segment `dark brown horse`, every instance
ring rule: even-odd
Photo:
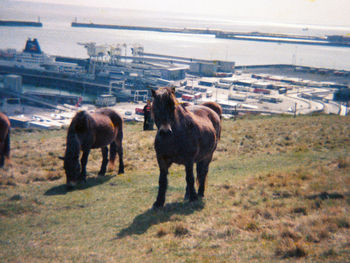
[[[187,185],[186,190],[185,199],[189,198],[189,202],[198,199],[194,184],[193,167],[195,162],[197,166],[197,181],[199,182],[198,193],[200,197],[204,196],[206,178],[211,160],[219,139],[221,131],[221,123],[220,119],[221,107],[215,103],[210,103],[211,107],[203,105],[195,106],[178,104],[175,97],[175,90],[171,88],[161,88],[156,91],[152,89],[153,102],[152,107],[152,111],[156,125],[158,129],[155,140],[155,147],[157,159],[160,171],[158,197],[152,208],[159,208],[164,205],[167,186],[168,183],[167,178],[168,170],[172,163],[183,164],[186,169],[186,179]],[[215,112],[211,108],[217,109]]]
[[[5,162],[5,159],[9,159],[10,157],[10,122],[7,116],[4,114],[0,112],[0,167],[3,167]]]
[[[117,152],[119,156],[119,169],[118,173],[124,173],[123,152],[122,142],[123,136],[123,119],[118,113],[110,109],[102,109],[94,113],[89,113],[85,111],[78,112],[72,120],[68,130],[67,139],[66,150],[64,158],[64,167],[67,179],[67,184],[69,187],[74,186],[77,182],[86,180],[86,167],[90,150],[96,148],[101,148],[103,159],[99,174],[100,175],[105,175],[107,163],[108,163],[108,145],[110,145],[110,154],[109,165],[111,169],[114,169],[114,164]],[[80,151],[83,152],[80,164],[79,161]]]

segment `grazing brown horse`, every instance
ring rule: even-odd
[[[5,162],[5,159],[9,159],[10,157],[10,122],[7,116],[4,114],[0,112],[0,167],[3,167]]]
[[[66,174],[68,187],[74,186],[77,182],[86,180],[86,167],[90,150],[96,148],[101,148],[103,159],[99,174],[100,175],[105,175],[107,163],[108,163],[108,145],[110,145],[110,168],[113,169],[117,152],[119,156],[119,169],[118,173],[124,173],[123,152],[122,142],[123,136],[123,119],[118,113],[110,109],[102,109],[94,113],[89,113],[85,111],[78,112],[72,120],[68,130],[66,150],[64,158],[64,167]],[[80,151],[83,152],[80,164],[79,159]]]
[[[199,182],[198,193],[200,197],[204,196],[206,178],[211,160],[219,139],[221,131],[221,123],[220,119],[221,107],[215,103],[210,103],[211,108],[207,105],[192,106],[187,104],[181,105],[176,101],[174,89],[165,87],[157,90],[152,90],[153,102],[152,107],[152,111],[158,131],[156,135],[154,146],[160,171],[158,197],[152,208],[159,208],[164,205],[167,186],[167,176],[169,167],[174,163],[185,165],[186,171],[186,179],[187,185],[186,190],[185,199],[189,198],[189,202],[198,199],[194,184],[193,167],[195,162],[197,166],[197,181]],[[212,108],[216,109],[215,112]]]

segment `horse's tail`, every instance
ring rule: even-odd
[[[204,102],[202,105],[207,107],[211,109],[218,114],[218,115],[221,121],[222,117],[222,109],[220,105],[214,102]]]
[[[117,140],[121,143],[121,142],[123,138],[123,128],[124,124],[123,119],[117,112],[116,115],[114,117],[115,124],[118,128]]]

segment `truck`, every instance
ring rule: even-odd
[[[194,95],[188,94],[184,94],[181,96],[182,100],[187,101],[193,101],[195,97]]]
[[[259,88],[255,88],[253,92],[255,93],[266,94],[266,95],[271,93],[271,91],[266,89]]]
[[[135,108],[135,114],[142,115],[144,114],[143,108]]]

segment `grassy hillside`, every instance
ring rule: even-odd
[[[158,169],[153,148],[155,131],[143,132],[141,124],[126,124],[124,141],[126,173],[120,176],[114,171],[101,178],[97,177],[102,155],[99,150],[92,151],[88,164],[88,181],[76,190],[68,192],[64,188],[65,178],[62,161],[57,158],[64,153],[66,131],[12,130],[12,165],[0,171],[0,257],[2,262],[270,262],[278,261],[293,262],[346,262],[350,256],[350,117],[322,116],[286,117],[248,117],[234,121],[224,121],[222,137],[210,168],[205,199],[190,204],[183,201],[185,182],[183,167],[175,165],[171,167],[165,209],[158,211],[149,210],[155,200],[158,187]]]

